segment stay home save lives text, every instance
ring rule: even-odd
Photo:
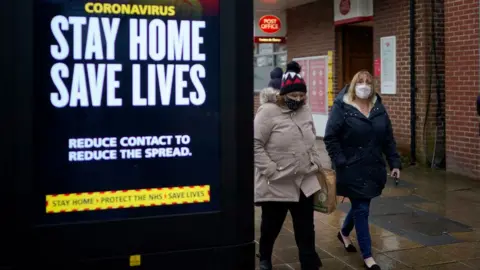
[[[170,1],[156,1],[155,6],[141,1],[104,1],[90,2],[82,0],[40,0],[35,3],[35,87],[34,91],[35,119],[34,133],[35,151],[35,194],[39,223],[56,223],[208,211],[218,209],[219,163],[219,21],[218,10],[212,13],[211,0],[204,7],[199,0],[193,10],[186,10],[182,4],[169,5]],[[205,185],[210,186],[211,199],[209,203],[97,212],[45,215],[45,199],[46,195]]]

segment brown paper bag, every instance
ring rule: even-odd
[[[322,213],[329,214],[335,211],[337,206],[336,185],[336,180],[334,175],[328,176],[326,174],[322,169],[316,175],[322,189],[314,194],[314,210]]]

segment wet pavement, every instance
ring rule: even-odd
[[[372,202],[370,224],[374,257],[382,269],[433,269],[437,270],[448,269],[480,269],[480,181],[476,181],[460,176],[434,170],[410,167],[402,171],[402,177],[397,187],[391,178],[381,197],[377,198]],[[315,225],[317,250],[324,265],[323,269],[339,270],[344,269],[364,269],[360,253],[348,254],[335,237],[350,206],[347,198],[330,216],[315,212]],[[273,261],[275,269],[300,269],[297,250],[293,234],[293,224],[289,215],[276,242]],[[256,238],[258,243],[259,234],[261,210],[256,207]],[[330,162],[326,154],[323,160],[325,168],[330,168]],[[319,149],[323,151],[324,145],[319,141]],[[353,232],[352,237],[354,244],[358,247]]]

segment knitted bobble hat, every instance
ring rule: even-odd
[[[306,85],[304,80],[300,74],[301,68],[300,66],[297,62],[293,61],[287,64],[287,70],[283,76],[282,78],[282,82],[280,91],[280,95],[284,95],[293,92],[302,92],[306,93],[307,91]]]

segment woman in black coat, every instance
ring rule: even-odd
[[[372,257],[371,248],[371,241],[368,223],[370,201],[381,194],[386,182],[387,176],[386,165],[383,157],[383,153],[391,170],[391,175],[399,178],[401,165],[400,157],[396,149],[396,143],[393,136],[391,122],[379,95],[373,90],[371,74],[367,71],[360,71],[354,77],[350,85],[344,88],[335,100],[327,125],[324,140],[329,155],[335,168],[337,181],[337,195],[348,197],[351,203],[351,208],[337,237],[349,252],[357,252],[349,238],[350,232],[356,227],[358,241],[367,269],[380,269]]]

